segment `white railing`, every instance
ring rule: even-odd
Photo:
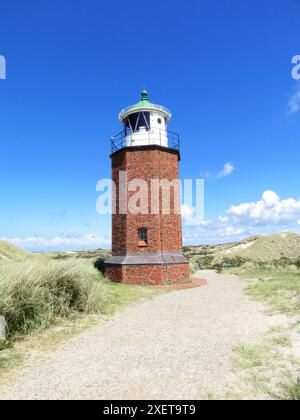
[[[178,134],[173,132],[156,128],[153,128],[149,131],[145,130],[133,132],[132,133],[130,129],[126,132],[123,131],[118,134],[110,139],[111,143],[111,149],[112,153],[126,147],[133,147],[146,146],[157,145],[171,149],[179,151],[180,147],[180,139]]]

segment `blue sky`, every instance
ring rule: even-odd
[[[29,249],[70,249],[110,245],[110,219],[96,214],[96,184],[99,179],[110,177],[109,138],[121,129],[116,115],[120,109],[137,101],[141,89],[146,85],[151,99],[172,109],[173,117],[170,129],[180,133],[182,145],[181,178],[206,178],[205,208],[207,221],[194,228],[184,227],[184,243],[196,243],[226,241],[257,233],[268,233],[284,230],[300,230],[299,162],[300,158],[300,85],[291,77],[292,57],[300,53],[299,30],[300,0],[224,0],[154,1],[150,3],[142,0],[100,2],[95,0],[5,1],[1,3],[0,52],[7,62],[7,80],[0,80],[0,205],[0,237],[11,239],[17,244]],[[231,163],[231,169],[219,176],[225,165]],[[263,196],[264,191],[274,191]]]

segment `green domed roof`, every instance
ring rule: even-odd
[[[151,103],[148,99],[148,92],[144,89],[141,93],[141,98],[139,102],[122,110],[119,115],[120,120],[122,121],[129,115],[140,110],[143,111],[156,110],[164,114],[167,119],[167,121],[169,121],[171,117],[171,115],[170,111],[166,108],[162,106]]]
[[[133,109],[144,108],[145,106],[149,107],[153,107],[154,105],[148,99],[148,92],[145,90],[144,89],[141,93],[141,100],[139,102],[132,106]]]

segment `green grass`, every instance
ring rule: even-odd
[[[0,313],[5,317],[8,327],[8,337],[18,334],[27,334],[34,330],[46,328],[60,318],[68,317],[73,312],[82,312],[87,313],[104,311],[108,297],[99,280],[99,275],[90,263],[70,261],[66,262],[56,262],[49,260],[36,258],[18,262],[2,262],[0,266]]]
[[[0,261],[0,314],[4,316],[8,325],[8,338],[12,339],[18,336],[23,336],[37,330],[43,330],[65,318],[78,314],[98,314],[109,315],[114,313],[117,309],[144,297],[150,296],[158,292],[153,290],[137,286],[128,286],[108,281],[94,266],[94,260],[90,259],[72,258],[65,260],[54,260],[48,257],[35,256],[19,261]]]
[[[294,315],[299,314],[300,308],[300,271],[293,266],[289,267],[284,267],[278,268],[270,266],[262,267],[248,266],[244,266],[239,268],[233,268],[229,269],[230,273],[237,274],[239,277],[252,280],[246,290],[247,295],[253,299],[257,300],[261,300],[267,303],[270,307],[272,312],[290,315]]]
[[[295,400],[300,401],[300,377],[296,378],[292,378],[287,382],[280,384],[280,392],[277,394],[273,395],[274,399],[279,400]]]
[[[48,351],[50,347],[83,330],[100,322],[107,316],[111,315],[125,306],[144,298],[149,298],[163,292],[160,290],[147,287],[125,285],[108,281],[96,267],[100,267],[98,258],[99,252],[68,254],[63,258],[57,258],[57,254],[44,254],[39,255],[27,254],[21,251],[16,258],[0,258],[0,315],[4,316],[8,326],[7,333],[7,341],[0,342],[0,374],[9,374],[13,368],[21,366],[33,349],[43,349],[40,351]]]
[[[262,361],[262,357],[264,354],[264,349],[258,347],[252,346],[243,345],[239,345],[233,349],[234,353],[236,353],[235,363],[236,367],[238,367],[242,369],[248,369],[256,367],[262,366],[263,362]]]
[[[300,271],[294,266],[279,267],[269,266],[258,266],[254,264],[247,264],[241,267],[237,267],[224,270],[236,274],[247,281],[248,285],[245,290],[248,296],[256,300],[260,300],[268,304],[271,314],[277,313],[291,316],[293,321],[271,327],[266,333],[261,343],[257,345],[240,345],[234,349],[234,366],[242,371],[244,380],[250,385],[254,393],[277,399],[300,399],[300,379],[287,381],[283,384],[279,383],[284,375],[294,375],[299,367],[299,360],[295,358],[291,352],[293,348],[292,330],[296,331],[299,326],[299,321],[294,320],[293,315],[299,315],[300,303]],[[278,394],[274,396],[274,388]]]
[[[252,246],[245,249],[238,250],[232,255],[238,256],[250,262],[256,263],[268,264],[289,265],[292,263],[297,263],[300,255],[300,235],[292,233],[281,233],[268,236],[257,237]]]
[[[268,303],[274,312],[281,313],[293,315],[299,313],[300,309],[300,273],[293,273],[283,272],[279,273],[273,271],[271,276],[272,278],[265,280],[258,281],[248,286],[246,291],[249,296],[254,299],[263,300]]]
[[[253,395],[268,395],[270,391],[271,378],[274,372],[276,372],[283,363],[283,357],[280,351],[280,344],[275,344],[268,340],[264,340],[261,344],[251,345],[245,344],[237,346],[233,349],[234,355],[233,359],[234,367],[242,372],[243,372],[243,382],[249,386],[249,392]]]
[[[105,314],[111,315],[123,307],[136,302],[141,299],[145,299],[153,297],[158,294],[162,293],[162,290],[141,286],[128,285],[124,285],[119,283],[114,283],[104,278],[103,283],[104,284],[109,297],[105,307]]]
[[[270,339],[272,344],[273,344],[276,346],[286,347],[290,347],[292,345],[291,340],[288,336],[289,335],[278,335],[280,336],[275,336]]]
[[[21,354],[17,352],[13,351],[12,351],[8,353],[4,355],[3,356],[0,352],[0,374],[6,373],[12,369],[17,367],[21,365],[23,361],[23,358]]]
[[[236,356],[234,362],[236,367],[247,370],[247,369],[251,369],[260,367],[264,367],[271,364],[275,360],[279,359],[279,354],[276,349],[266,345],[243,345],[236,346],[233,350]]]

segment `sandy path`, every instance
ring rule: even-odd
[[[127,308],[106,322],[90,329],[71,339],[42,361],[29,369],[13,384],[0,384],[0,399],[189,399],[200,398],[206,395],[209,390],[222,393],[228,384],[236,379],[231,367],[232,348],[242,342],[252,342],[270,325],[269,317],[263,314],[261,305],[248,299],[243,292],[245,283],[235,276],[227,275],[219,275],[209,271],[205,271],[197,274],[208,280],[208,286],[194,289],[175,291],[158,296],[151,300],[142,302]]]

